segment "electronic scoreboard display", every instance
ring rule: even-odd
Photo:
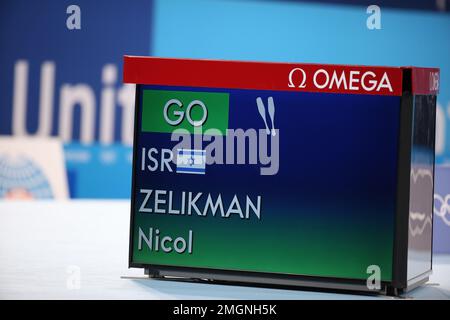
[[[129,262],[131,267],[144,267],[151,276],[176,276],[214,280],[245,281],[259,283],[367,290],[398,293],[426,280],[431,269],[432,213],[433,202],[435,110],[439,79],[439,69],[223,61],[155,58],[126,56],[124,60],[124,82],[136,84],[135,125]],[[373,287],[368,281],[377,277],[380,285]]]

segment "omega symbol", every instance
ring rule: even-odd
[[[294,85],[294,79],[293,81],[294,75],[295,73],[299,73],[301,76],[298,86],[298,88],[305,88],[306,86],[306,74],[304,70],[300,68],[295,68],[291,70],[289,74],[289,81],[288,86],[292,88],[296,87],[295,83]]]

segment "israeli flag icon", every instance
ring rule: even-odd
[[[206,164],[206,155],[205,150],[183,149],[177,149],[177,164],[176,171],[177,173],[198,174],[205,174]]]

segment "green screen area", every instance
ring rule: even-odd
[[[356,279],[368,279],[367,268],[370,264],[380,266],[382,281],[391,281],[391,272],[392,250],[385,250],[392,247],[392,230],[383,227],[376,220],[377,209],[369,209],[374,218],[370,221],[363,219],[355,219],[351,225],[347,225],[338,219],[330,220],[325,224],[320,219],[320,214],[313,208],[302,208],[317,217],[292,218],[283,220],[271,215],[259,221],[244,221],[235,217],[224,220],[219,217],[176,216],[136,213],[134,223],[133,262],[138,263],[244,271],[265,272]],[[193,232],[193,242],[192,253],[178,253],[174,251],[167,253],[160,251],[151,250],[143,243],[140,251],[138,247],[139,237],[139,228],[148,235],[149,228],[160,230],[160,239],[165,236],[189,238],[189,229]],[[371,223],[372,227],[368,230],[367,223]],[[284,208],[287,212],[293,208]]]
[[[203,116],[203,109],[197,104],[193,105],[189,113],[187,109],[192,102],[201,101],[207,110],[207,114],[202,127],[203,133],[209,129],[216,129],[220,134],[225,135],[228,127],[229,97],[229,93],[193,92],[180,91],[158,90],[145,90],[143,94],[142,119],[142,132],[149,132],[171,133],[176,129],[184,129],[191,133],[194,133],[194,126],[188,120],[189,116],[193,122],[200,121]],[[175,125],[171,125],[164,117],[164,107],[170,101],[178,101],[181,105],[174,103],[169,104],[166,113],[168,119],[175,122],[180,122]]]

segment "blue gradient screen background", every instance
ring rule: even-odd
[[[391,280],[396,187],[400,97],[365,95],[303,93],[272,91],[144,86],[142,90],[175,90],[225,92],[230,94],[229,129],[266,128],[257,110],[256,98],[261,97],[266,102],[270,95],[275,101],[275,126],[280,132],[279,172],[275,175],[260,175],[261,164],[218,164],[206,165],[206,175],[178,174],[174,172],[140,171],[141,148],[171,149],[177,144],[168,133],[138,132],[137,145],[134,225],[132,261],[136,263],[282,273],[344,278],[367,279],[367,266],[375,264],[381,267],[382,280]],[[172,190],[176,204],[182,191],[202,192],[214,195],[221,193],[224,204],[230,203],[235,193],[239,198],[262,196],[261,218],[240,219],[238,215],[232,215],[228,218],[213,216],[150,214],[137,212],[145,196],[139,193],[140,188]],[[151,227],[160,228],[161,234],[184,235],[191,229],[194,234],[194,249],[192,254],[163,253],[151,251],[146,248],[137,251],[138,229],[147,230]],[[197,202],[198,208],[203,208],[207,196]],[[140,128],[141,110],[139,105],[137,128]]]

